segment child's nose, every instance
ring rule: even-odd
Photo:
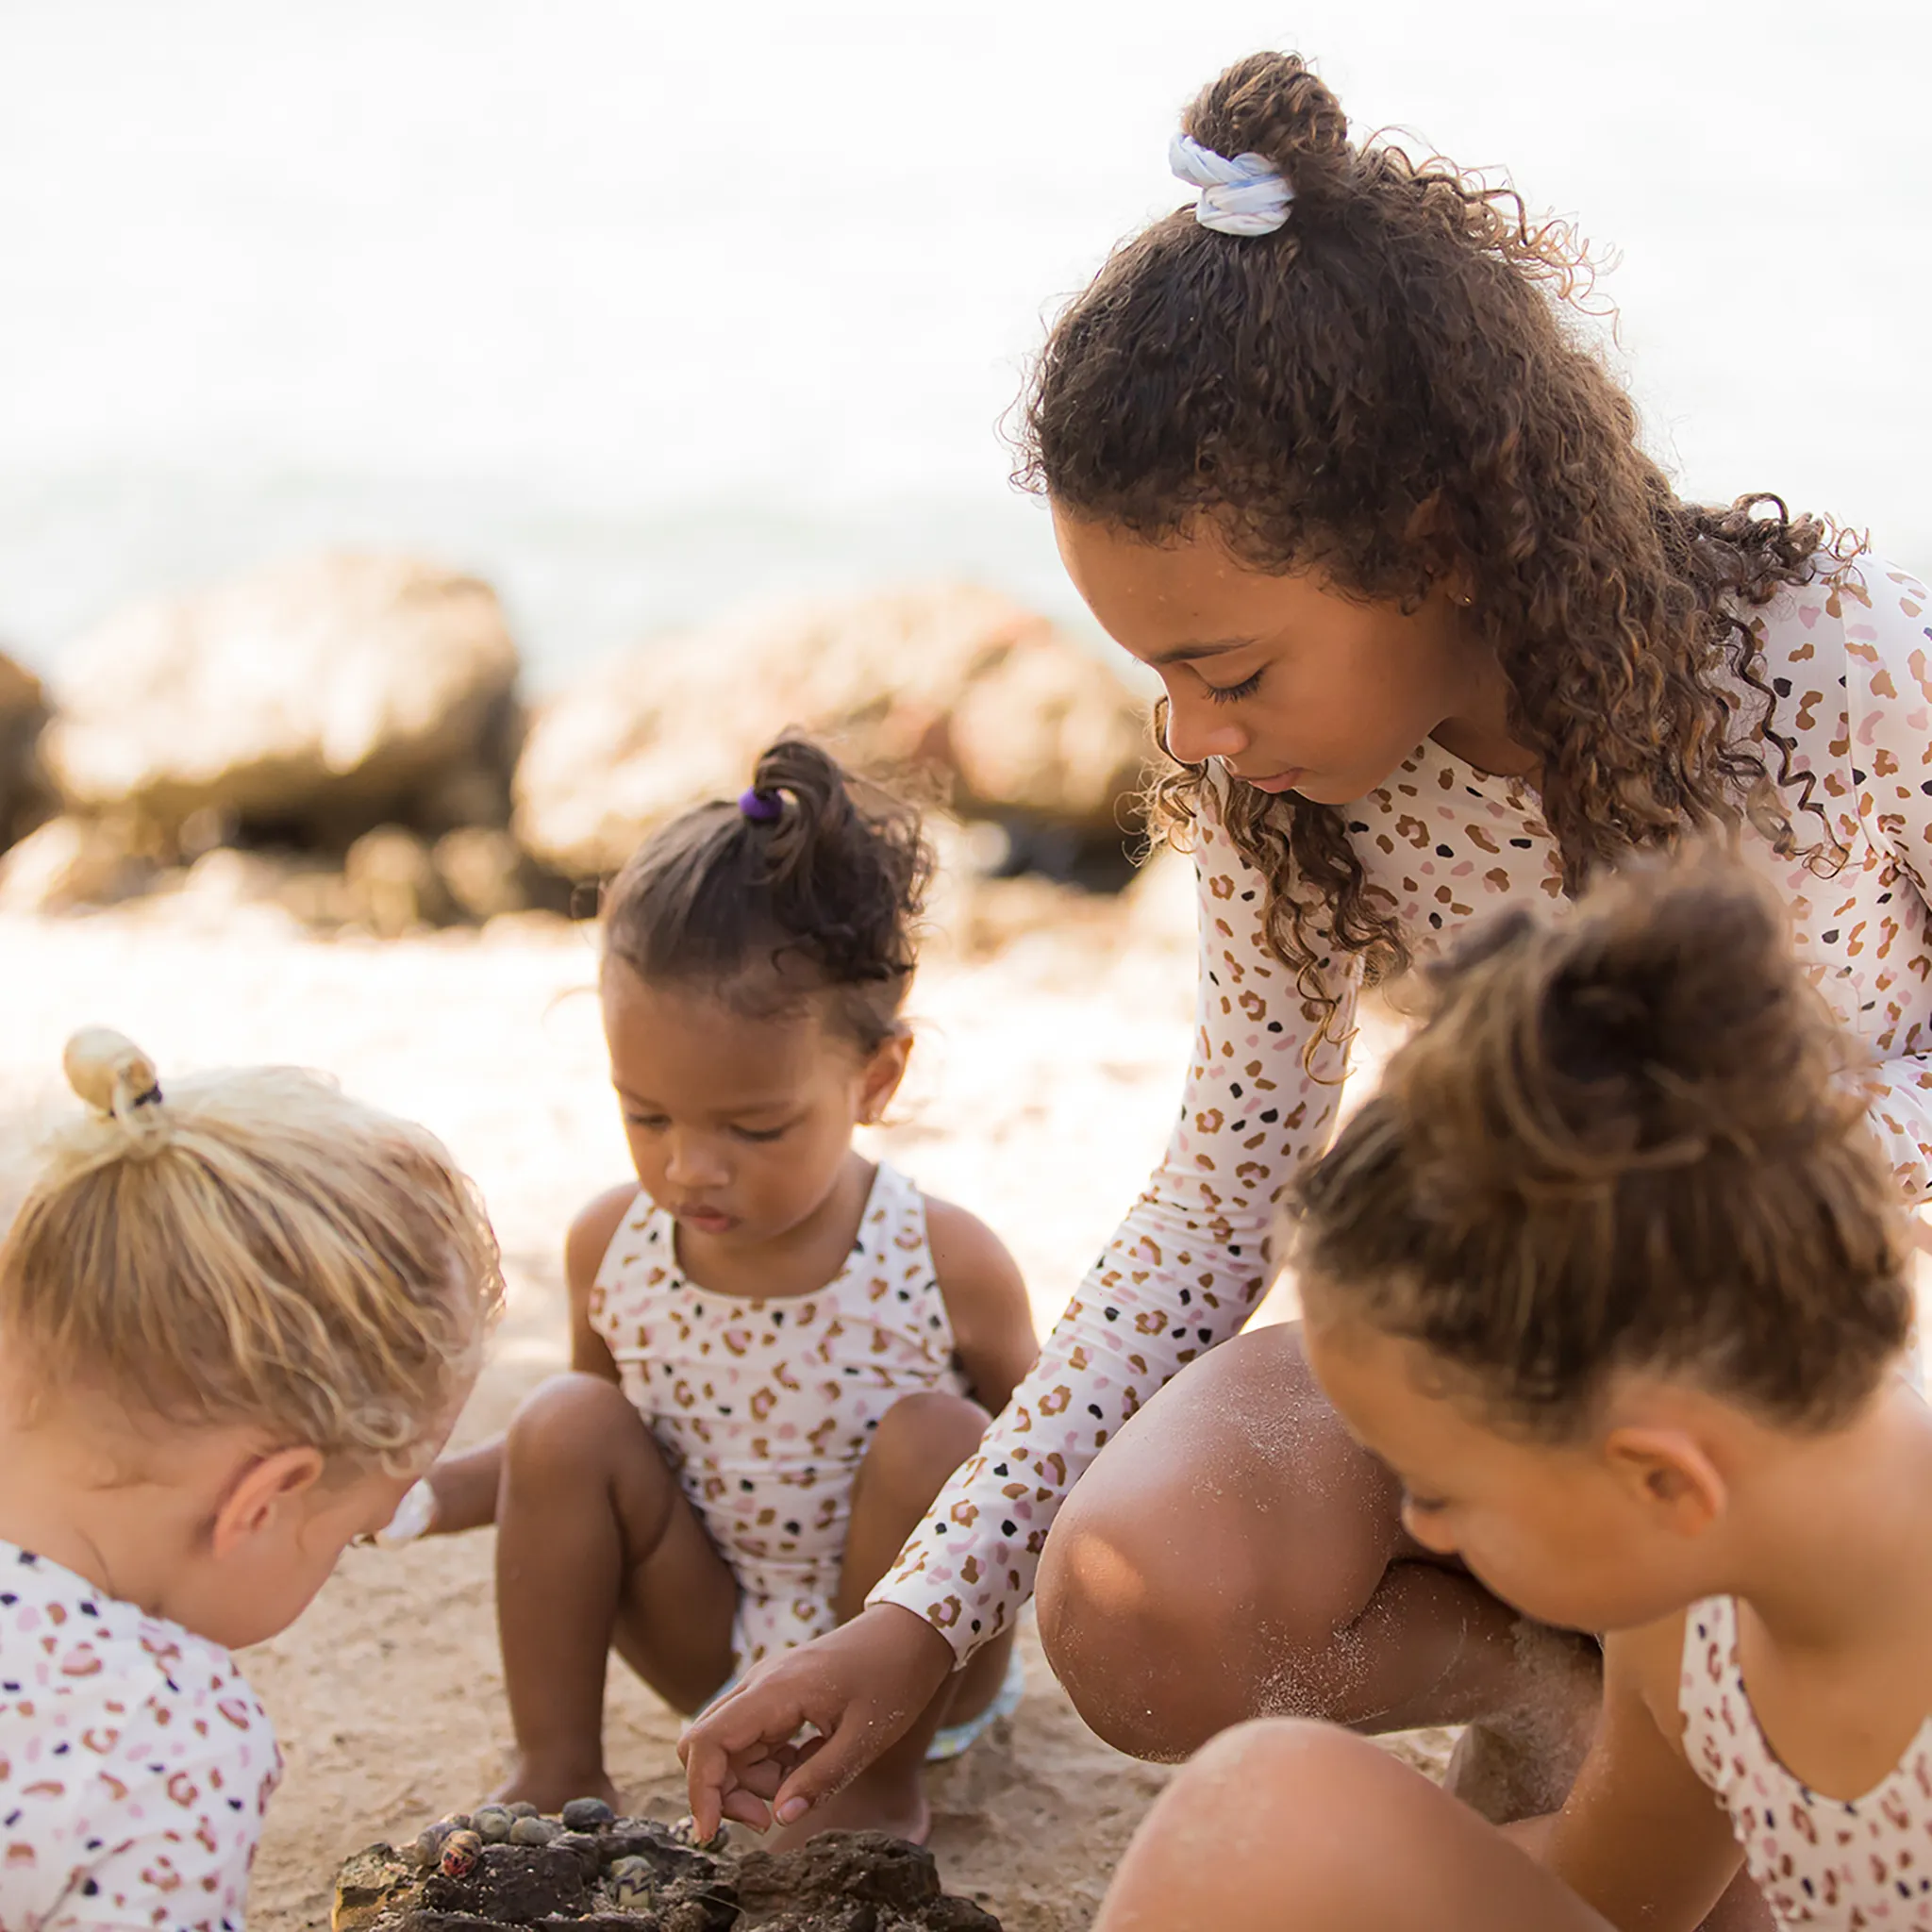
[[[1184,764],[1200,764],[1214,757],[1232,759],[1240,757],[1251,743],[1250,734],[1225,713],[1218,715],[1212,702],[1191,695],[1178,699],[1171,694],[1166,722],[1165,742],[1172,757]]]
[[[709,1136],[673,1134],[666,1169],[668,1179],[677,1187],[698,1189],[722,1185],[729,1176],[716,1142]]]

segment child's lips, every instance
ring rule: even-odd
[[[692,1206],[674,1208],[674,1217],[682,1224],[708,1234],[722,1233],[735,1224],[735,1217],[717,1209]]]

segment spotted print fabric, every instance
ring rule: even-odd
[[[241,1932],[253,1855],[281,1764],[270,1723],[226,1651],[181,1628],[104,1595],[80,1575],[0,1541],[0,1925],[7,1932],[65,1932],[65,1928],[157,1928],[157,1932]]]
[[[835,1281],[810,1296],[754,1301],[703,1291],[684,1276],[676,1258],[675,1220],[640,1193],[607,1251],[590,1299],[591,1320],[618,1363],[625,1391],[641,1411],[740,1586],[733,1664],[738,1671],[837,1625],[834,1606],[855,1479],[874,1428],[900,1397],[923,1390],[967,1391],[929,1246],[924,1198],[907,1177],[882,1163],[876,1171],[852,1255]]]
[[[1903,1932],[1932,1932],[1932,1720],[1923,1726],[1900,1763],[1878,1786],[1853,1802],[1828,1798],[1812,1790],[1780,1764],[1759,1728],[1740,1672],[1735,1599],[1716,1598],[1696,1603],[1687,1614],[1679,1695],[1686,1756],[1698,1775],[1723,1799],[1750,1872],[1780,1924],[1857,1932],[1886,1926]]]
[[[1058,1502],[1100,1448],[1182,1365],[1240,1329],[1268,1280],[1264,1241],[1285,1184],[1330,1136],[1346,1053],[1315,1039],[1320,1016],[1262,943],[1263,882],[1208,816],[1195,840],[1202,928],[1195,1047],[1177,1123],[1161,1165],[1060,1318],[1031,1374],[874,1595],[925,1615],[964,1657],[1008,1622],[1025,1597]],[[1925,901],[1932,864],[1932,610],[1920,582],[1868,558],[1777,599],[1754,615],[1780,731],[1795,741],[1786,797],[1802,846],[1829,835],[1844,855],[1782,858],[1761,834],[1745,833],[1746,858],[1774,883],[1790,908],[1801,955],[1838,1012],[1879,1060],[1872,1110],[1902,1187],[1915,1202],[1932,1193],[1932,955]],[[1518,779],[1483,775],[1429,741],[1382,787],[1346,809],[1352,841],[1373,887],[1388,893],[1422,952],[1469,920],[1524,896],[1561,897],[1558,857],[1533,790]],[[1335,968],[1344,1034],[1355,1006],[1353,969]],[[1823,816],[1799,808],[1805,779]]]

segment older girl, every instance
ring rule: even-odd
[[[1381,142],[1353,142],[1338,101],[1299,58],[1266,54],[1232,67],[1191,108],[1174,159],[1201,196],[1124,245],[1054,328],[1029,398],[1029,472],[1048,495],[1065,564],[1104,627],[1164,682],[1170,773],[1157,793],[1167,824],[1192,843],[1201,887],[1202,950],[1196,1049],[1169,1151],[992,1431],[857,1620],[764,1673],[692,1735],[688,1757],[697,1814],[761,1818],[777,1771],[779,1816],[798,1816],[870,1759],[959,1663],[1008,1624],[1038,1578],[1047,1653],[1090,1724],[1132,1753],[1173,1759],[1251,1714],[1291,1709],[1370,1729],[1473,1723],[1459,1783],[1487,1771],[1492,1809],[1553,1803],[1575,1763],[1596,1704],[1589,1657],[1521,1642],[1516,1613],[1402,1526],[1397,1477],[1351,1440],[1307,1374],[1297,1329],[1274,1327],[1232,1342],[1268,1279],[1267,1234],[1278,1197],[1331,1132],[1357,996],[1484,909],[1566,898],[1607,861],[1706,829],[1728,835],[1784,901],[1807,969],[1880,1064],[1871,1112],[1897,1186],[1913,1200],[1928,1191],[1932,741],[1924,590],[1770,498],[1715,509],[1682,501],[1637,441],[1637,417],[1570,307],[1588,267],[1566,229],[1527,225],[1515,197]],[[801,1763],[785,1741],[802,1720],[830,1740]]]

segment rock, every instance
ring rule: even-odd
[[[348,917],[381,938],[396,938],[423,925],[444,923],[452,908],[430,849],[413,833],[396,825],[385,825],[364,834],[352,844],[343,861],[343,882]]]
[[[63,815],[44,823],[0,858],[0,912],[57,912],[116,903],[144,891],[158,875],[155,860],[144,849],[140,826],[121,818],[91,820]]]
[[[524,855],[512,837],[503,830],[482,825],[467,825],[449,832],[437,841],[430,856],[448,900],[466,916],[480,923],[530,908],[530,899]]]
[[[44,694],[39,680],[5,655],[0,653],[0,853],[27,832],[45,815],[49,806],[48,786],[38,755],[38,743],[48,714]]]
[[[393,819],[435,834],[470,820],[503,822],[515,719],[516,653],[492,590],[481,582],[403,558],[326,554],[177,598],[153,601],[117,614],[62,652],[53,682],[56,717],[42,736],[42,760],[68,809],[86,813],[130,807],[171,835],[197,813],[340,852],[360,832]]]
[[[814,602],[740,618],[638,648],[599,664],[534,715],[514,778],[515,829],[525,850],[563,876],[586,880],[615,870],[644,832],[698,800],[741,791],[757,753],[789,726],[811,730],[861,770],[926,766],[949,782],[960,810],[1008,821],[1061,826],[1083,838],[1114,839],[1137,787],[1146,741],[1142,704],[1111,669],[1045,620],[987,590],[944,586],[850,600]]]

